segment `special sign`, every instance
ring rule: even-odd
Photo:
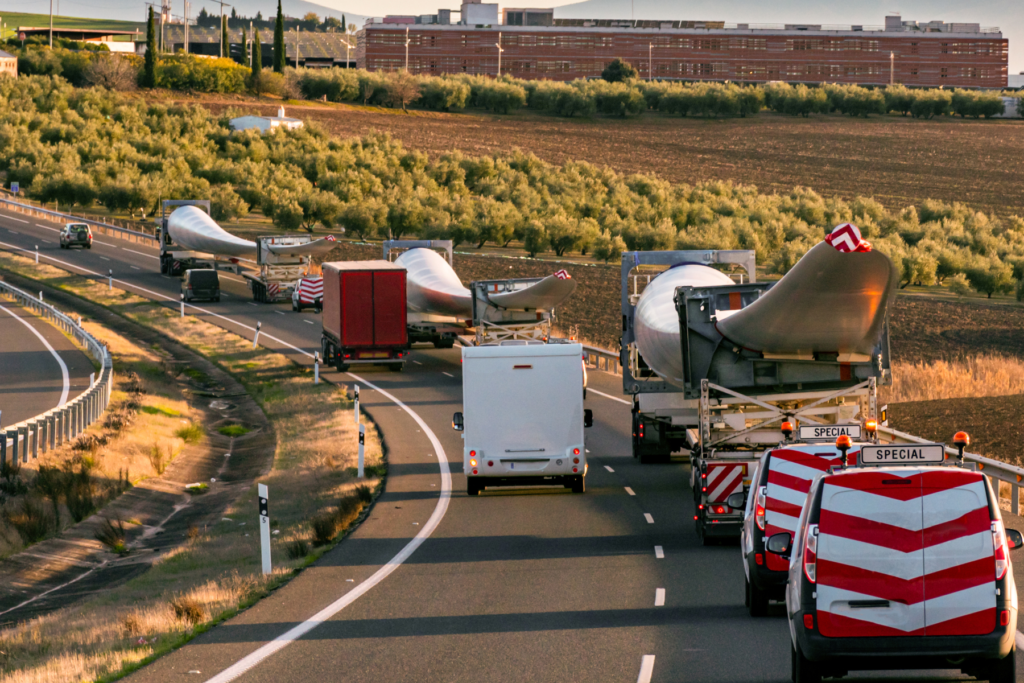
[[[800,440],[805,441],[826,440],[833,441],[838,437],[842,435],[848,436],[852,439],[857,439],[861,438],[861,426],[858,424],[838,424],[836,425],[820,425],[800,426],[799,431],[799,436]]]
[[[942,464],[945,459],[945,449],[944,444],[889,444],[891,445],[865,446],[861,448],[859,459],[862,465],[903,465],[926,464]]]

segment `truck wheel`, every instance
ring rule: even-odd
[[[990,683],[1010,683],[1016,681],[1016,670],[1015,663],[1016,647],[1014,647],[1007,656],[991,664],[988,675],[988,679]]]
[[[348,364],[340,363],[336,366],[336,367],[339,372],[344,372],[348,371],[350,367]]]
[[[473,479],[467,479],[467,495],[472,496],[477,496],[480,492],[482,487]]]
[[[748,582],[748,592],[749,596],[748,603],[748,610],[751,617],[762,617],[767,616],[768,610],[768,597],[766,592],[758,588],[756,584],[752,582]]]
[[[215,302],[220,302],[220,296],[215,296],[213,300]]]
[[[572,481],[571,489],[573,493],[580,493],[580,494],[585,492],[585,483],[584,476],[580,475],[574,477]]]
[[[792,655],[792,678],[795,683],[821,683],[822,677],[821,671],[817,664],[806,659],[800,651],[794,647]]]
[[[389,370],[393,372],[404,372],[404,362],[402,363],[397,363],[389,364]]]

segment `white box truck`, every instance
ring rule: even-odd
[[[584,429],[592,424],[592,412],[584,407],[583,350],[581,344],[570,344],[509,341],[499,344],[462,348],[463,411],[455,413],[452,426],[463,433],[464,470],[467,476],[467,494],[476,495],[487,486],[561,485],[577,493],[584,493],[587,464]]]

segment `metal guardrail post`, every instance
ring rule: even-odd
[[[8,439],[6,431],[0,431],[0,469],[6,468],[7,454],[7,447]]]
[[[47,417],[47,426],[48,450],[53,450],[56,446],[57,413],[51,411]]]
[[[32,459],[34,460],[38,458],[39,432],[39,421],[36,420],[29,424],[28,428],[31,434],[31,451]]]
[[[1014,515],[1019,515],[1019,503],[1020,487],[1014,482],[1011,486],[1011,513]]]
[[[18,435],[20,446],[19,450],[20,452],[21,462],[28,462],[28,426],[18,427]]]

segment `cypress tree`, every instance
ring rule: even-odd
[[[246,29],[243,26],[242,33],[242,39],[241,62],[244,65],[249,65],[249,59],[248,38]]]
[[[145,56],[142,83],[142,87],[152,88],[156,86],[156,76],[157,42],[153,7],[149,7],[149,13],[147,29],[147,48]]]
[[[227,18],[222,16],[221,37],[221,57],[230,58],[230,44],[229,39]]]
[[[346,17],[343,13],[341,21],[343,26],[343,33],[347,33],[348,29],[346,21]]]
[[[276,22],[275,22],[273,66],[274,71],[278,73],[283,73],[286,63],[286,58],[284,36],[284,21],[281,3],[281,0],[278,0],[278,6]]]
[[[258,28],[254,30],[253,54],[252,73],[254,80],[258,78],[262,70],[262,55],[260,37]]]

